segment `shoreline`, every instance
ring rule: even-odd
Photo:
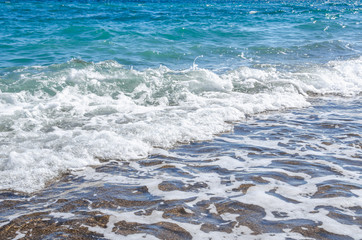
[[[289,237],[326,239],[330,238],[357,239],[361,231],[362,219],[358,216],[361,185],[358,181],[361,147],[356,144],[361,135],[352,130],[361,127],[357,116],[361,97],[353,99],[323,99],[307,109],[293,109],[280,113],[272,113],[255,116],[247,122],[236,125],[233,132],[220,135],[211,141],[194,143],[177,147],[142,160],[118,162],[113,161],[70,174],[45,189],[30,197],[1,193],[0,207],[5,211],[0,220],[0,235],[8,239],[25,237],[38,238],[45,237],[103,239],[131,238],[162,239],[205,239],[211,237],[233,239],[240,237],[247,239],[263,238],[276,239]],[[340,232],[343,226],[345,236]]]

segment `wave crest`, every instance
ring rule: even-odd
[[[221,74],[217,74],[209,70],[196,67],[180,71],[172,70],[163,66],[159,68],[140,71],[126,68],[114,61],[95,63],[73,60],[63,64],[41,67],[26,67],[8,70],[1,76],[0,95],[0,188],[29,192],[41,189],[49,181],[65,171],[110,159],[121,160],[140,159],[152,154],[154,148],[169,148],[181,143],[209,140],[215,135],[232,129],[232,122],[243,120],[245,116],[267,111],[309,106],[308,97],[317,94],[321,95],[332,94],[351,96],[360,94],[362,87],[362,58],[344,61],[335,61],[322,65],[296,67],[289,71],[270,66],[244,67]]]

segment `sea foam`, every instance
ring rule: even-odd
[[[135,70],[126,68],[114,61],[91,63],[75,60],[63,64],[38,67],[25,67],[7,70],[0,76],[4,83],[0,83],[0,189],[10,189],[18,191],[31,192],[39,190],[62,173],[104,161],[115,160],[133,160],[145,158],[150,155],[155,148],[167,148],[196,141],[210,140],[217,134],[232,130],[233,124],[243,120],[247,116],[268,111],[275,111],[291,108],[309,107],[308,97],[318,95],[333,95],[352,96],[362,94],[362,58],[342,61],[332,61],[324,65],[302,66],[281,69],[274,66],[241,67],[231,71],[218,74],[210,70],[195,67],[184,70],[173,70],[163,66],[156,69]]]

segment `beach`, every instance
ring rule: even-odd
[[[2,218],[1,236],[11,239],[22,237],[38,239],[56,238],[97,239],[223,239],[280,239],[284,238],[297,239],[357,239],[361,234],[361,200],[360,196],[361,148],[360,135],[355,132],[361,130],[361,98],[356,99],[314,99],[313,107],[301,110],[289,110],[284,112],[261,114],[236,125],[233,131],[217,136],[214,140],[176,147],[167,151],[162,150],[146,159],[135,161],[109,161],[101,165],[90,166],[81,171],[67,174],[35,195],[3,193],[1,207],[8,214],[9,222]]]
[[[204,1],[9,1],[0,3],[0,128],[0,236],[4,239],[359,239],[362,234],[362,144],[362,56],[361,3],[357,1],[333,1],[274,2]]]

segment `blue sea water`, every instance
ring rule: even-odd
[[[359,0],[311,1],[198,1],[194,0],[128,1],[10,1],[0,1],[0,190],[5,193],[11,191],[29,194],[46,189],[56,196],[58,190],[46,188],[66,174],[78,174],[89,183],[99,181],[104,185],[122,182],[128,186],[147,186],[150,195],[158,199],[171,200],[166,191],[176,191],[173,197],[181,199],[180,191],[198,199],[186,206],[192,212],[203,201],[210,201],[209,221],[198,215],[195,224],[220,222],[218,238],[236,239],[242,235],[251,239],[259,234],[261,238],[304,237],[351,238],[357,239],[361,232],[361,121],[360,110],[362,87],[362,5]],[[255,203],[267,212],[258,223],[263,230],[238,221],[245,228],[233,227],[234,236],[220,226],[237,220],[232,211],[222,216],[217,200],[209,196],[222,197],[223,201],[239,201],[244,204]],[[177,218],[193,237],[207,238],[210,226],[198,229]],[[19,214],[8,210],[0,219],[0,233]],[[283,218],[283,234],[271,235],[273,220]],[[143,163],[154,159],[165,164],[158,168]],[[298,227],[294,235],[285,230],[290,225]],[[113,164],[117,165],[109,177],[102,169],[112,168]],[[106,238],[117,238],[114,232],[102,232]],[[320,233],[316,235],[305,234],[303,227]],[[192,181],[196,189],[178,186]],[[114,213],[114,222],[123,220],[125,216]],[[233,131],[237,134],[224,137],[215,136]],[[329,206],[321,205],[325,198],[331,202]],[[287,202],[286,213],[282,211],[283,201]],[[210,219],[219,213],[222,220]],[[300,218],[314,223],[301,224]],[[139,216],[133,220],[146,224]],[[75,180],[74,189],[82,189]],[[275,207],[267,204],[275,198]],[[346,233],[338,231],[334,227],[346,229]],[[123,167],[130,169],[129,173],[122,172]],[[163,172],[162,167],[175,171]],[[51,202],[55,197],[46,197]]]
[[[0,15],[1,13],[0,64],[1,68],[27,66],[61,64],[73,59],[81,59],[87,62],[95,62],[113,60],[123,65],[140,69],[157,67],[161,64],[175,70],[188,68],[197,57],[204,56],[197,61],[200,67],[211,69],[231,69],[241,66],[259,63],[266,64],[287,64],[324,63],[333,60],[359,57],[361,52],[361,1],[188,1],[5,1],[1,2]]]

